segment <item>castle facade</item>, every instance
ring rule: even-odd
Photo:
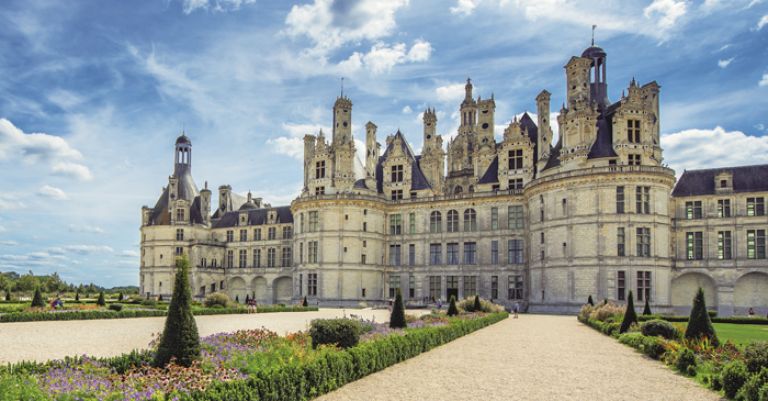
[[[768,310],[768,261],[766,255],[768,165],[685,171],[676,183],[675,172],[664,165],[660,143],[659,85],[655,82],[640,85],[633,80],[617,102],[608,99],[606,52],[594,45],[566,63],[567,100],[554,121],[550,121],[550,93],[544,90],[536,98],[536,115],[512,119],[499,141],[494,134],[495,98],[475,98],[469,78],[459,110],[461,124],[455,137],[444,146],[434,109],[423,112],[423,148],[417,155],[400,132],[387,136],[382,151],[373,122],[365,124],[365,160],[358,162],[352,130],[352,100],[342,95],[334,101],[332,137],[327,140],[323,132],[304,136],[303,191],[289,206],[273,207],[259,198],[238,196],[228,185],[218,187],[218,205],[213,205],[208,183],[199,191],[191,175],[192,142],[183,134],[175,143],[175,169],[154,208],[142,207],[140,289],[147,297],[171,294],[175,256],[185,254],[191,260],[193,293],[200,297],[222,290],[242,303],[247,296],[261,303],[295,303],[306,297],[310,303],[329,306],[377,305],[391,300],[399,289],[407,302],[415,306],[477,295],[510,306],[516,303],[533,312],[576,312],[588,297],[625,301],[631,290],[639,304],[647,300],[655,311],[686,313],[699,286],[704,288],[708,305],[722,315],[743,314],[751,307],[764,316]],[[553,143],[552,123],[558,126],[559,138]]]

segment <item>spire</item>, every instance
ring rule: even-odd
[[[344,77],[341,77],[341,85],[340,83],[341,88],[340,93],[340,97],[344,98]]]
[[[471,101],[472,99],[472,94],[473,86],[471,82],[471,80],[468,76],[467,81],[467,82],[465,86],[465,100]]]
[[[592,37],[591,46],[595,46],[595,30],[597,26],[597,25],[592,24]]]

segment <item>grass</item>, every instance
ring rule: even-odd
[[[750,342],[755,341],[768,341],[768,326],[764,325],[751,325],[743,324],[721,323],[713,323],[717,334],[721,341],[730,340],[736,344],[741,345],[745,345]]]

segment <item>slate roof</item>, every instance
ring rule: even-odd
[[[562,137],[559,137],[557,144],[553,147],[550,153],[549,160],[548,158],[547,163],[543,169],[544,170],[560,166],[560,154],[562,146]]]
[[[267,224],[268,211],[275,210],[277,213],[275,224],[280,224],[293,223],[293,217],[289,206],[280,206],[280,207],[256,209],[257,210],[248,210],[248,225],[262,225]],[[240,211],[232,211],[223,214],[221,218],[213,221],[212,228],[221,228],[238,226]]]
[[[202,217],[199,211],[199,193],[190,172],[186,167],[182,169],[177,169],[178,184],[178,191],[179,199],[183,199],[189,201],[192,205],[190,216],[193,223],[202,223]],[[170,212],[168,209],[169,188],[167,186],[163,191],[155,205],[149,219],[149,225],[166,225],[170,224]]]
[[[489,166],[485,173],[478,182],[478,184],[498,183],[498,154],[493,160]]]
[[[377,190],[379,193],[383,193],[383,179],[384,177],[383,164],[388,157],[395,144],[395,139],[399,137],[403,151],[410,160],[411,158],[412,172],[411,170],[412,184],[411,189],[416,190],[427,189],[431,188],[428,181],[420,167],[420,160],[421,156],[414,156],[414,154],[406,140],[400,131],[398,130],[393,139],[387,147],[383,155],[379,157],[376,167]]]
[[[588,154],[588,159],[602,158],[607,157],[618,157],[613,147],[612,117],[616,109],[615,105],[619,103],[619,101],[613,105],[608,107],[598,118],[597,123],[597,136]]]
[[[693,170],[687,170],[683,172],[672,193],[675,197],[689,196],[708,195],[716,193],[715,182],[715,176],[723,172],[730,172],[733,177],[733,192],[741,193],[746,192],[757,192],[768,191],[768,164],[760,165]]]

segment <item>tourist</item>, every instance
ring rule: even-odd
[[[748,311],[748,314],[750,318],[753,318],[755,316],[755,312],[753,308],[751,306]]]
[[[514,314],[514,318],[517,319],[518,317],[519,308],[519,304],[517,301],[514,305],[513,310]]]

